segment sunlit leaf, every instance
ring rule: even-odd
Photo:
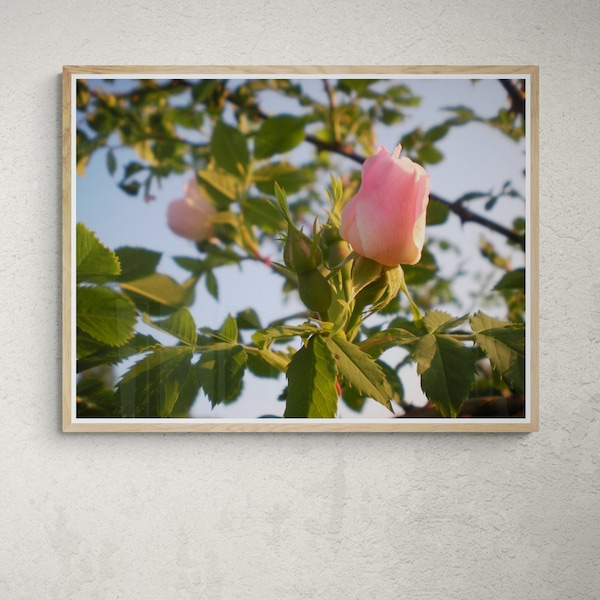
[[[273,234],[281,230],[284,221],[280,211],[273,202],[263,198],[251,198],[242,205],[243,214],[246,221],[250,224],[258,226],[266,233]]]
[[[116,347],[109,347],[96,341],[92,338],[88,339],[82,339],[83,334],[77,335],[77,353],[78,357],[76,370],[79,372],[101,365],[114,365],[129,357],[148,351],[159,346],[159,342],[151,336],[146,334],[137,333],[123,345]],[[85,351],[80,354],[80,346],[84,346]],[[90,340],[96,343],[90,345]]]
[[[489,358],[492,365],[506,383],[513,389],[521,393],[525,393],[525,329],[523,324],[517,324],[495,319],[479,311],[477,314],[471,317],[471,325],[478,344]]]
[[[146,277],[153,274],[162,256],[160,252],[152,251],[144,248],[130,247],[119,247],[115,251],[121,265],[121,272],[118,278],[119,281],[129,281]]]
[[[154,274],[147,277],[121,283],[120,286],[136,303],[141,310],[150,314],[159,314],[164,312],[160,307],[165,307],[174,310],[186,305],[186,289],[170,277],[162,274]]]
[[[244,310],[237,313],[236,318],[237,323],[239,329],[247,329],[256,330],[261,328],[260,321],[258,315],[255,310],[251,308],[248,308]]]
[[[126,417],[159,417],[164,418],[169,416],[178,398],[190,367],[190,362],[192,355],[192,349],[187,346],[177,346],[173,347],[158,347],[131,367],[118,384],[116,397],[122,415]]]
[[[255,140],[255,157],[258,159],[264,159],[276,154],[284,153],[294,148],[302,142],[305,138],[304,129],[304,119],[288,115],[279,115],[268,118],[264,121],[256,135]]]
[[[211,147],[212,153],[218,165],[230,173],[237,176],[243,175],[247,169],[249,160],[249,156],[245,137],[238,129],[226,124],[219,120],[215,126],[211,140]]]
[[[129,299],[123,295],[109,289],[97,286],[78,288],[76,300],[77,307],[76,312],[77,327],[84,331],[97,340],[110,346],[120,346],[133,336],[137,315],[135,308]]]
[[[386,350],[394,347],[403,346],[409,346],[418,341],[419,337],[405,329],[390,327],[375,334],[357,344],[360,349],[368,354],[372,357],[378,357]]]
[[[83,223],[77,223],[76,228],[76,274],[77,282],[85,281],[99,283],[110,281],[119,275],[121,268],[119,261],[115,253],[100,242],[94,233],[89,230]]]
[[[314,335],[309,340],[307,345],[296,352],[289,365],[287,371],[288,386],[285,413],[285,418],[334,418],[337,413],[337,405],[338,397],[335,385],[337,373],[336,362],[329,348],[319,335]]]
[[[445,312],[437,310],[427,312],[424,318],[423,322],[428,332],[433,333],[445,333],[467,321],[468,315],[462,316],[464,317],[455,318]]]
[[[236,200],[239,192],[239,180],[235,177],[223,171],[219,171],[211,169],[206,169],[198,172],[199,183],[204,192],[215,202],[218,207],[227,208],[231,202]]]
[[[327,339],[327,344],[337,363],[337,368],[344,381],[363,395],[374,399],[391,411],[390,399],[392,395],[392,391],[380,366],[369,355],[362,351],[358,347],[341,336],[335,336]]]
[[[117,167],[117,163],[115,155],[112,149],[107,152],[107,167],[108,171],[111,175],[115,172]]]
[[[266,194],[273,195],[274,183],[277,182],[287,193],[292,194],[298,191],[305,185],[314,181],[314,174],[312,170],[308,168],[298,168],[284,161],[267,164],[253,172],[253,181],[261,192]]]
[[[196,325],[190,311],[186,308],[181,308],[165,319],[161,320],[151,320],[146,314],[143,318],[144,322],[175,337],[182,342],[191,346],[195,346],[197,335],[197,330]]]
[[[525,269],[519,268],[506,272],[500,280],[494,287],[493,289],[498,291],[507,290],[524,290],[526,281],[525,273]]]
[[[298,336],[303,337],[307,337],[318,330],[317,326],[311,323],[305,323],[299,326],[286,326],[284,325],[267,328],[266,330],[257,331],[252,337],[255,344],[260,347],[268,347],[272,342],[286,340]]]
[[[210,350],[203,353],[199,361],[194,367],[199,371],[198,375],[203,389],[214,407],[218,404],[231,402],[239,396],[242,386],[242,381],[246,365],[247,355],[244,349],[238,345],[229,344],[217,350]]]
[[[214,299],[217,300],[219,299],[219,291],[218,282],[214,273],[212,270],[208,270],[206,273],[205,285],[207,290]]]
[[[427,209],[427,225],[438,225],[442,224],[446,222],[450,213],[450,209],[448,205],[438,201],[432,198],[429,203]]]
[[[430,333],[419,340],[413,354],[418,373],[421,377],[421,386],[428,399],[435,405],[444,417],[456,417],[464,401],[468,398],[475,371],[475,353],[471,348],[467,348],[449,335]]]

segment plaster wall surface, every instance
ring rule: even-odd
[[[600,597],[600,385],[598,381],[600,330],[600,175],[599,166],[600,4],[592,0],[420,1],[310,0],[178,1],[4,0],[0,25],[0,71],[2,78],[0,181],[2,217],[0,221],[1,326],[0,361],[0,599],[208,599],[395,598],[446,600],[594,599]],[[540,66],[540,362],[541,366],[540,433],[528,434],[295,434],[64,434],[60,432],[61,322],[60,72],[68,64],[198,65],[207,64],[481,64],[532,64]]]

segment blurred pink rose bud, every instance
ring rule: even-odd
[[[406,157],[400,157],[401,146],[397,145],[391,157],[385,148],[380,147],[377,154],[367,159],[362,166],[362,182],[357,194],[344,207],[341,220],[341,235],[352,247],[356,253],[386,266],[395,266],[401,264],[415,264],[420,260],[425,236],[426,216],[430,187],[429,176],[422,167]]]
[[[216,213],[216,209],[202,193],[194,177],[184,185],[184,198],[175,200],[169,204],[167,212],[168,227],[176,234],[187,239],[198,241],[206,240],[214,235],[214,229],[210,218]]]

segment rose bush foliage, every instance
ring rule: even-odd
[[[165,213],[169,229],[176,235],[195,242],[190,255],[172,257],[189,275],[183,282],[161,271],[161,254],[150,248],[122,247],[109,250],[86,226],[78,227],[78,414],[83,417],[186,417],[195,403],[207,399],[213,407],[238,402],[247,376],[281,380],[281,407],[273,417],[336,418],[342,405],[358,414],[372,401],[385,408],[389,417],[523,416],[525,389],[524,363],[525,271],[511,259],[524,249],[524,219],[518,216],[509,226],[493,220],[500,207],[520,194],[511,183],[489,192],[469,189],[453,202],[432,191],[428,170],[444,158],[437,144],[473,121],[519,143],[525,126],[514,92],[493,119],[461,106],[448,108],[450,117],[428,129],[410,127],[411,109],[419,103],[409,86],[396,80],[353,79],[304,81],[281,79],[142,80],[120,83],[79,82],[76,96],[81,125],[77,133],[78,170],[81,177],[92,155],[105,152],[108,168],[125,194],[148,201],[170,201]],[[229,266],[243,267],[251,260],[281,277],[281,297],[294,295],[306,308],[285,318],[262,324],[251,305],[221,323],[198,322],[197,303],[201,284],[219,300],[218,275]],[[479,304],[468,314],[456,292],[464,257],[458,257],[456,276],[443,276],[438,262],[460,252],[451,237],[444,238],[444,227],[459,221],[481,229],[482,245],[472,251],[489,261],[491,276]],[[161,198],[159,185],[166,177],[191,172],[182,199]],[[428,403],[422,407],[404,394],[403,373],[413,365]],[[398,142],[391,156],[378,144],[377,133],[383,127],[395,133]],[[270,114],[261,104],[272,106],[273,95],[285,100],[285,112]],[[503,319],[485,314],[486,303],[504,309]],[[121,159],[121,149],[136,155]],[[519,92],[520,81],[509,82]]]

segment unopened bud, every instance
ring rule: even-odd
[[[311,239],[293,226],[288,226],[288,236],[284,247],[283,256],[286,266],[293,271],[299,274],[313,270],[322,263],[322,252],[318,244],[313,243]]]
[[[351,251],[349,245],[344,241],[340,239],[331,243],[328,248],[328,252],[327,256],[328,260],[328,264],[331,269],[335,268],[343,262],[349,255]]]
[[[300,297],[303,302],[309,309],[318,313],[322,316],[326,314],[332,302],[332,292],[329,284],[323,275],[317,269],[313,269],[305,272],[298,273],[298,285]]]

